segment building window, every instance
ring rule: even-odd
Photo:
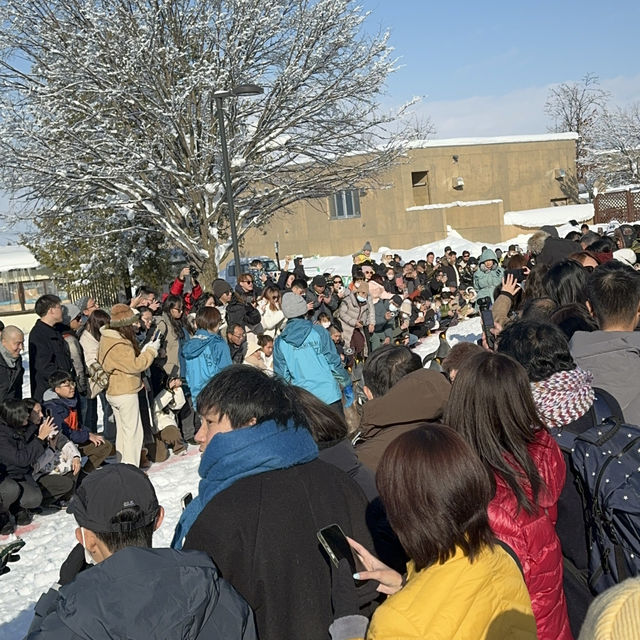
[[[428,171],[417,171],[411,173],[413,201],[413,206],[422,206],[430,204],[430,192]]]
[[[329,200],[330,215],[331,219],[340,219],[357,218],[361,216],[360,207],[360,190],[352,189],[339,191],[332,195]]]

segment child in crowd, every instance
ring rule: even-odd
[[[154,397],[152,408],[153,418],[154,442],[148,445],[148,458],[154,462],[162,462],[168,458],[170,448],[175,455],[186,455],[187,448],[177,424],[177,418],[176,414],[184,406],[186,401],[182,387],[182,380],[178,377],[168,378],[167,386]]]

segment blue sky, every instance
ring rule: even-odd
[[[544,105],[550,85],[578,80],[588,72],[598,74],[602,87],[612,92],[612,102],[621,105],[640,100],[640,67],[637,54],[637,30],[640,19],[640,2],[636,0],[614,0],[609,3],[569,0],[555,2],[526,0],[481,2],[466,0],[451,3],[426,0],[361,0],[362,6],[371,13],[366,24],[369,31],[390,28],[392,45],[402,67],[390,77],[384,103],[389,106],[401,104],[414,96],[424,97],[416,111],[433,119],[437,138],[544,133],[549,122],[544,112]]]

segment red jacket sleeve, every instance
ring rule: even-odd
[[[170,288],[170,292],[172,295],[181,296],[183,291],[184,285],[184,281],[180,280],[177,276]]]

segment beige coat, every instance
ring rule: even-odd
[[[100,330],[102,336],[99,344],[98,361],[106,372],[110,373],[109,384],[106,391],[107,395],[114,396],[137,393],[142,387],[141,373],[149,367],[157,355],[155,349],[148,347],[136,357],[132,344],[117,331],[103,326]]]

